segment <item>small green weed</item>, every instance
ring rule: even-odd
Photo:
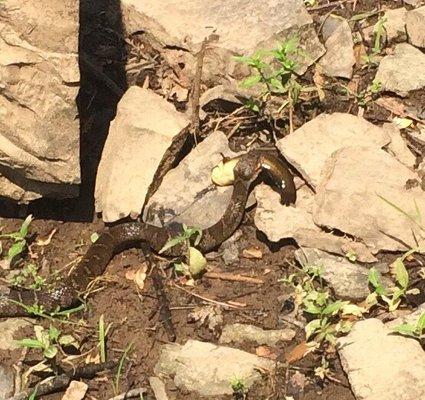
[[[25,287],[30,289],[39,290],[46,286],[46,280],[42,277],[38,275],[38,271],[36,265],[31,263],[27,265],[16,275],[12,277],[9,281],[10,284],[14,286],[23,286],[25,283]]]
[[[231,380],[230,385],[233,391],[233,394],[236,399],[241,400],[245,399],[246,398],[247,390],[246,385],[242,379],[236,377]]]
[[[10,248],[9,248],[7,256],[7,260],[12,261],[15,257],[19,255],[26,250],[27,246],[27,237],[30,225],[33,219],[32,215],[29,215],[24,221],[20,227],[19,231],[5,234],[0,234],[0,239],[10,239],[14,242]],[[0,254],[2,250],[1,243],[0,244]]]
[[[124,350],[124,352],[121,358],[118,366],[117,371],[113,384],[113,389],[115,394],[118,395],[120,392],[120,382],[122,371],[124,367],[124,364],[128,354],[132,349],[134,344],[133,342],[130,342]]]
[[[373,46],[371,52],[363,57],[364,64],[363,68],[374,66],[377,66],[379,63],[379,56],[383,49],[385,36],[386,32],[385,29],[386,17],[380,17],[374,27],[374,35]]]
[[[55,357],[58,351],[61,346],[73,346],[78,349],[79,345],[72,335],[62,335],[58,329],[51,325],[47,331],[42,326],[34,325],[35,338],[25,338],[16,342],[22,347],[30,348],[34,348],[42,350],[44,358],[51,359]]]
[[[402,335],[413,337],[418,339],[422,339],[425,338],[425,312],[423,312],[416,322],[417,323],[411,324],[413,323],[404,323],[394,327],[393,330],[397,333],[401,334]]]

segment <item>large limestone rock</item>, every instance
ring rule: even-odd
[[[185,134],[184,130],[190,123],[185,115],[176,111],[172,104],[152,91],[135,86],[130,87],[119,102],[116,117],[111,124],[110,131],[102,155],[98,170],[95,191],[95,204],[97,212],[102,212],[103,220],[107,222],[112,222],[127,216],[135,218],[141,213],[149,188],[162,161],[170,147],[184,141]]]
[[[45,0],[28,1],[6,0],[1,3],[0,14],[0,175],[0,190],[2,195],[24,203],[43,196],[70,197],[78,195],[78,185],[80,181],[79,158],[79,126],[75,101],[78,91],[79,76],[78,63],[78,5],[72,0]]]
[[[417,90],[425,87],[425,55],[418,49],[406,43],[400,43],[395,48],[393,54],[384,57],[380,62],[376,76],[376,80],[382,84],[382,89],[394,92],[402,96],[407,96],[410,91]]]
[[[390,139],[386,132],[381,128],[372,124],[364,119],[350,114],[340,113],[334,113],[332,114],[322,114],[298,129],[292,134],[285,137],[277,142],[277,146],[285,158],[302,174],[304,178],[312,187],[316,187],[320,180],[322,168],[327,159],[335,151],[343,147],[369,145],[379,148],[389,143]]]
[[[364,321],[357,322],[350,333],[345,337],[338,340],[341,362],[350,382],[352,390],[357,400],[380,400],[384,399],[415,400],[425,398],[425,354],[417,340],[397,335],[392,335],[390,330],[386,328],[382,322],[376,319],[369,319]]]
[[[313,213],[314,222],[318,225],[337,229],[361,239],[375,253],[380,250],[401,251],[416,247],[418,243],[422,250],[425,249],[425,237],[421,220],[417,210],[425,210],[425,192],[417,187],[406,189],[406,182],[419,178],[415,173],[384,151],[375,147],[346,147],[337,151],[329,158],[323,171],[322,180],[318,186]]]
[[[193,340],[188,340],[183,346],[174,344],[164,346],[159,360],[155,368],[155,373],[160,376],[174,376],[174,383],[177,387],[196,392],[203,396],[218,396],[233,393],[231,382],[236,378],[242,381],[248,390],[255,382],[261,381],[261,375],[259,371],[272,372],[276,364],[271,360],[264,358],[236,349]]]

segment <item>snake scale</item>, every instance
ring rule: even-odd
[[[182,232],[182,227],[176,224],[171,226],[159,227],[146,224],[142,222],[135,221],[124,223],[111,227],[99,236],[98,240],[90,246],[86,254],[69,275],[51,289],[46,289],[38,291],[17,287],[12,287],[7,294],[0,296],[0,317],[29,316],[28,311],[20,304],[41,306],[46,313],[59,309],[67,309],[78,304],[80,295],[85,292],[90,282],[103,273],[114,254],[126,247],[144,242],[149,246],[152,251],[157,252],[173,237]],[[228,206],[220,220],[210,227],[202,231],[202,236],[197,248],[204,253],[215,248],[231,236],[238,227],[243,218],[250,187],[262,171],[266,171],[271,175],[272,181],[281,194],[281,202],[285,204],[294,203],[296,194],[293,178],[286,166],[280,159],[264,151],[253,150],[239,157],[234,170],[234,178],[232,196]],[[170,257],[181,256],[185,250],[183,243],[169,249],[163,254]]]

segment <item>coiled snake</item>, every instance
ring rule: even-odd
[[[100,235],[97,241],[90,246],[87,252],[71,274],[50,290],[37,291],[21,288],[11,288],[8,294],[0,297],[0,317],[25,316],[29,315],[26,309],[20,304],[41,306],[46,313],[59,309],[66,309],[78,304],[80,294],[85,292],[89,283],[95,278],[103,273],[114,254],[125,246],[145,242],[154,252],[158,252],[167,242],[171,238],[176,236],[183,228],[172,226],[159,227],[139,222],[127,222],[110,228]],[[296,194],[292,175],[281,160],[263,151],[253,150],[240,157],[234,169],[234,180],[231,200],[221,219],[216,223],[203,231],[201,239],[197,247],[200,251],[205,252],[215,248],[232,235],[242,221],[251,184],[256,180],[262,170],[267,170],[271,175],[273,182],[280,191],[282,203],[289,204],[294,202]],[[185,250],[183,245],[178,245],[167,250],[164,254],[168,256],[181,256]]]

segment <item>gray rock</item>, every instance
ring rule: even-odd
[[[149,90],[134,86],[128,89],[118,104],[117,115],[111,125],[109,134],[103,150],[96,181],[95,196],[96,212],[102,212],[103,221],[112,222],[130,215],[134,219],[140,214],[149,188],[153,180],[157,170],[170,146],[179,142],[184,135],[183,131],[190,123],[185,115],[176,111],[171,103]]]
[[[205,38],[212,34],[217,35],[218,39],[207,53],[204,61],[205,73],[204,80],[211,73],[223,76],[234,73],[237,69],[237,65],[232,57],[235,53],[240,54],[250,55],[258,49],[270,49],[275,47],[277,42],[298,34],[301,45],[308,57],[303,57],[300,69],[301,73],[324,53],[324,49],[316,35],[311,17],[305,8],[302,0],[281,0],[253,3],[242,0],[236,0],[229,2],[216,1],[208,2],[201,0],[191,0],[180,2],[173,0],[166,0],[159,2],[147,0],[123,0],[122,5],[124,22],[128,33],[143,30],[149,32],[163,44],[187,49],[194,53]]]
[[[396,46],[392,55],[385,56],[380,63],[378,69],[375,79],[382,84],[382,89],[394,92],[402,96],[407,96],[410,91],[420,89],[425,87],[425,54],[416,48],[406,43],[401,43]]]
[[[228,394],[232,394],[231,381],[236,378],[241,380],[248,390],[256,382],[261,380],[260,370],[272,372],[276,366],[273,361],[236,349],[193,340],[188,340],[184,346],[175,345],[171,348],[167,345],[163,347],[159,360],[155,368],[155,374],[159,376],[166,375],[174,375],[174,382],[177,387],[197,392],[202,396],[216,396]]]
[[[396,251],[404,251],[418,246],[424,249],[425,240],[424,233],[416,219],[417,212],[416,207],[420,210],[425,209],[425,192],[417,187],[406,189],[406,182],[413,179],[417,179],[418,175],[399,162],[383,150],[372,147],[346,147],[335,152],[328,160],[322,172],[322,181],[318,187],[313,212],[314,222],[319,225],[337,229],[360,239],[370,248],[374,254],[381,250]]]
[[[338,339],[339,353],[343,368],[347,375],[356,399],[361,400],[380,400],[385,399],[416,400],[425,397],[425,355],[419,343],[413,339],[396,335],[392,335],[390,330],[386,328],[382,322],[376,319],[369,319],[356,323],[348,336]]]
[[[406,28],[406,18],[407,10],[403,7],[399,7],[401,8],[392,9],[385,11],[384,18],[386,19],[385,26],[384,24],[387,37],[388,41],[406,41],[407,37]]]
[[[10,397],[13,393],[14,389],[14,376],[13,372],[0,365],[0,399],[6,399]]]
[[[353,68],[355,63],[355,59],[353,47],[354,46],[351,29],[348,23],[345,19],[331,15],[326,20],[323,26],[323,37],[325,41],[326,53],[320,60],[319,63],[322,68],[325,75],[332,77],[352,78]]]
[[[341,299],[356,301],[363,301],[370,293],[368,279],[369,268],[360,265],[349,261],[344,257],[340,257],[315,249],[305,248],[295,250],[295,257],[302,266],[317,266],[322,268],[322,277],[332,288],[336,296]],[[383,283],[390,287],[391,282],[387,279],[383,279]]]
[[[14,341],[18,339],[17,334],[21,329],[31,325],[29,322],[22,319],[14,318],[10,318],[0,322],[0,333],[1,331],[0,340],[0,350],[14,350],[20,347]]]
[[[232,187],[216,187],[211,180],[211,169],[222,160],[221,154],[231,157],[235,155],[229,148],[226,136],[218,131],[213,133],[191,151],[189,155],[174,169],[168,172],[165,176],[160,187],[149,200],[144,212],[144,221],[158,226],[172,222],[180,222],[203,229],[212,225],[221,218],[230,200],[232,192]]]
[[[334,113],[332,114],[322,114],[305,124],[290,135],[287,136],[277,142],[277,146],[285,158],[289,162],[301,173],[304,178],[312,187],[316,187],[320,181],[322,169],[326,161],[331,154],[342,147],[367,145],[374,146],[378,148],[388,144],[390,140],[387,134],[379,127],[374,125],[362,118],[350,114],[340,113]]]
[[[395,319],[385,323],[385,326],[390,329],[394,329],[397,325],[408,323],[407,324],[417,325],[416,324],[418,320],[425,311],[425,303],[423,303],[414,311],[408,314]]]
[[[230,265],[235,264],[239,262],[239,247],[237,244],[237,242],[242,235],[242,231],[238,230],[229,238],[220,245],[219,252],[223,260],[226,265]]]
[[[408,12],[406,18],[406,27],[409,38],[409,42],[416,47],[425,48],[425,6],[417,8]]]
[[[225,326],[220,337],[219,342],[223,344],[235,343],[238,344],[248,341],[254,342],[259,345],[265,345],[274,346],[280,341],[291,341],[295,336],[295,332],[291,329],[267,330],[251,325],[237,323],[231,324]]]
[[[283,206],[280,202],[279,195],[270,188],[265,185],[260,185],[255,189],[255,193],[257,200],[257,205],[254,222],[257,228],[266,234],[268,240],[276,242],[282,239],[289,238],[293,238],[299,246],[319,249],[330,252],[343,255],[351,251],[355,253],[359,261],[366,262],[372,262],[377,260],[363,243],[352,241],[351,239],[335,235],[324,231],[314,223],[312,214],[314,201],[314,193],[305,185],[301,187],[297,190],[297,196],[296,207],[291,207]]]
[[[78,185],[80,181],[79,148],[79,124],[75,99],[78,93],[79,74],[78,63],[78,6],[72,2],[51,1],[47,4],[37,0],[23,6],[21,2],[14,0],[7,0],[2,2],[3,17],[0,22],[0,189],[3,196],[25,203],[44,196],[61,198],[78,196]],[[39,12],[42,6],[44,13]]]

